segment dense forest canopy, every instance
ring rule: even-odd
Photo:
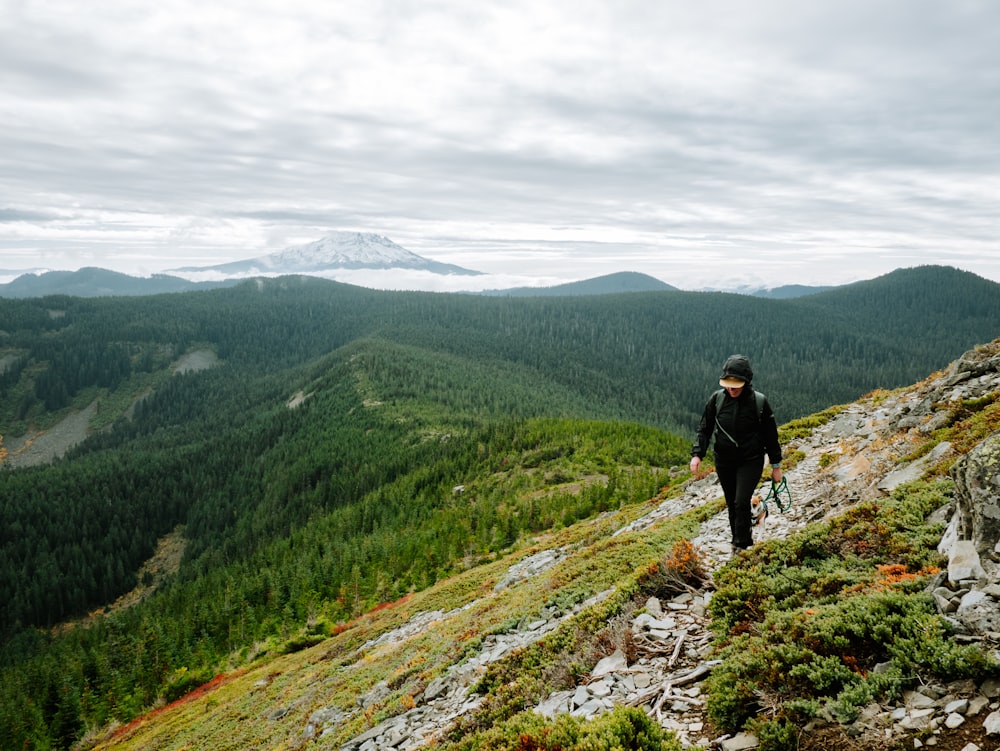
[[[938,267],[922,267],[803,298],[771,300],[731,294],[672,291],[564,298],[496,298],[468,295],[376,291],[305,277],[250,281],[231,289],[130,298],[92,299],[57,297],[0,301],[0,347],[6,356],[0,383],[0,431],[15,436],[42,413],[66,408],[87,387],[115,389],[137,372],[153,372],[196,345],[210,347],[237,372],[254,374],[301,366],[360,339],[388,341],[422,349],[431,356],[451,355],[475,365],[519,370],[525,377],[575,394],[591,405],[593,415],[633,420],[678,432],[690,432],[726,355],[744,351],[754,360],[758,386],[770,395],[781,419],[790,419],[854,397],[872,388],[904,385],[948,361],[967,346],[994,338],[1000,318],[1000,287],[969,273]]]
[[[49,465],[0,471],[0,740],[3,747],[68,748],[86,729],[129,719],[159,698],[170,698],[253,644],[316,622],[336,623],[512,548],[532,534],[651,497],[686,460],[692,430],[727,354],[747,353],[781,423],[868,392],[911,383],[1000,331],[1000,286],[956,269],[925,267],[793,300],[773,300],[728,294],[669,291],[588,297],[514,298],[369,290],[306,277],[251,281],[231,288],[136,298],[43,298],[0,301],[0,432],[8,445],[91,403],[99,404],[91,437]],[[84,628],[50,631],[64,620],[107,605],[136,584],[140,567],[163,536],[180,528],[187,543],[182,564],[146,601],[124,611],[109,611]],[[219,363],[204,371],[174,374],[179,357],[199,349],[213,352]]]

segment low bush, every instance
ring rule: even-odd
[[[680,539],[674,545],[670,553],[661,560],[649,567],[646,573],[641,576],[638,583],[640,592],[647,596],[655,596],[661,598],[671,598],[690,589],[699,590],[709,578],[704,559],[700,550],[687,539]]]
[[[586,721],[567,715],[561,715],[552,721],[534,713],[521,713],[507,721],[475,735],[468,736],[447,748],[457,751],[681,751],[682,747],[674,735],[664,730],[641,709],[618,707],[615,710],[592,721]]]
[[[781,426],[779,430],[779,438],[783,445],[795,438],[803,437],[809,435],[817,428],[825,424],[838,415],[845,409],[847,405],[835,405],[817,413],[793,420]]]
[[[708,715],[727,732],[759,726],[762,750],[771,751],[794,748],[792,727],[823,708],[840,721],[853,721],[862,707],[876,700],[898,698],[905,687],[924,679],[981,678],[997,669],[979,649],[950,640],[949,624],[940,617],[926,588],[940,562],[935,548],[941,529],[924,521],[930,512],[949,500],[951,483],[936,481],[906,485],[880,503],[861,503],[831,522],[812,526],[786,540],[771,540],[727,565],[714,577],[718,588],[710,606],[720,664],[706,682]]]

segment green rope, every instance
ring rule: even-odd
[[[790,491],[788,488],[786,478],[783,476],[780,482],[771,481],[771,485],[763,499],[763,502],[766,509],[767,501],[772,500],[781,512],[786,512],[792,507],[792,499]]]

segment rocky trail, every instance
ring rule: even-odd
[[[922,458],[906,463],[900,460],[949,416],[937,406],[981,398],[1000,389],[1000,355],[975,351],[911,390],[852,405],[810,435],[784,448],[804,456],[786,474],[794,505],[785,514],[772,507],[765,523],[755,531],[756,541],[786,536],[810,523],[844,512],[851,504],[885,495],[902,483],[917,478],[953,450],[943,443]],[[757,747],[759,741],[748,733],[732,737],[715,734],[705,716],[701,683],[712,670],[707,608],[712,593],[711,574],[731,556],[726,512],[707,520],[694,542],[710,573],[705,587],[664,602],[652,598],[629,625],[639,657],[630,664],[620,650],[600,661],[585,681],[574,690],[553,693],[536,710],[551,717],[562,712],[592,718],[620,704],[642,707],[689,746],[735,751]],[[912,749],[925,746],[952,751],[994,751],[1000,747],[1000,683],[988,682],[978,686],[961,683],[923,686],[919,692],[909,692],[900,706],[873,706],[850,728],[817,721],[812,739],[804,738],[802,748],[888,748],[887,743],[906,739]],[[413,750],[433,742],[448,725],[478,706],[480,698],[468,691],[487,665],[551,632],[590,602],[564,614],[548,614],[511,632],[488,638],[480,652],[428,686],[412,710],[390,719],[341,746],[344,751]],[[934,592],[942,612],[955,621],[959,632],[996,650],[1000,588],[995,552],[980,559],[966,533],[984,522],[959,501],[943,511],[952,520],[940,549],[950,560],[948,576],[941,576]],[[714,474],[690,483],[683,492],[618,532],[640,530],[722,496]],[[562,551],[545,551],[519,564],[499,586],[512,586],[561,560]],[[318,738],[345,719],[342,711],[322,709],[312,713],[302,740]],[[423,613],[405,626],[379,639],[400,643],[452,614]],[[389,688],[381,685],[358,702],[359,709],[377,702]],[[986,509],[998,509],[996,486]]]

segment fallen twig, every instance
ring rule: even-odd
[[[687,630],[685,629],[680,632],[673,652],[667,664],[668,667],[673,667],[677,660],[681,652],[687,632]]]

